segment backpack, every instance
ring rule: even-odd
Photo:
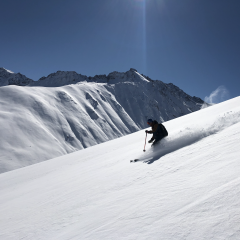
[[[164,137],[168,136],[168,132],[163,124],[159,123],[159,125],[161,129],[161,131]]]

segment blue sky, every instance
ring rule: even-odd
[[[84,0],[50,0],[46,1],[18,0],[1,1],[0,28],[0,67],[4,67],[15,72],[20,72],[30,78],[37,80],[41,77],[60,70],[72,70],[87,76],[93,76],[97,74],[107,74],[113,71],[125,72],[131,68],[135,68],[140,72],[155,80],[161,80],[167,83],[171,82],[179,87],[189,94],[197,96],[203,99],[216,89],[224,89],[225,94],[222,100],[239,96],[240,86],[240,0],[234,0]]]

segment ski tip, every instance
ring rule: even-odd
[[[133,159],[135,160],[130,160],[130,162],[136,162],[140,159]]]

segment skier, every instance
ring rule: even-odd
[[[148,125],[149,125],[153,128],[152,129],[151,131],[146,130],[145,132],[151,134],[153,134],[152,138],[148,141],[148,143],[152,143],[153,142],[152,146],[155,146],[156,144],[157,143],[162,139],[167,136],[168,136],[168,133],[165,127],[160,123],[159,123],[155,120],[153,121],[152,119],[148,119],[147,121]]]

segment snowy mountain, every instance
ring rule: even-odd
[[[239,201],[240,195],[240,150],[239,146],[240,136],[240,97],[236,98],[164,123],[169,132],[169,136],[163,140],[155,150],[148,145],[146,153],[142,153],[145,134],[144,130],[76,152],[37,164],[5,173],[0,175],[0,239],[6,240],[25,239],[92,240],[106,239],[144,240],[148,239],[155,240],[161,239],[174,240],[196,240],[217,239],[238,240],[240,235],[240,205]],[[129,164],[129,159],[139,158],[141,162]]]
[[[59,71],[41,79],[35,82],[20,74],[16,74],[1,67],[0,76],[2,87],[0,87],[0,133],[1,137],[0,148],[0,172],[4,172],[66,154],[135,132],[146,127],[146,119],[152,118],[162,122],[199,110],[204,102],[200,98],[190,96],[172,84],[166,84],[160,81],[154,81],[138,73],[134,68],[124,73],[113,72],[108,75],[98,75],[94,77],[88,77],[72,72],[65,72]]]
[[[28,78],[20,73],[18,73],[16,74],[11,71],[4,68],[0,67],[0,86],[14,85],[23,86],[29,85],[30,83],[34,82],[34,81]]]

